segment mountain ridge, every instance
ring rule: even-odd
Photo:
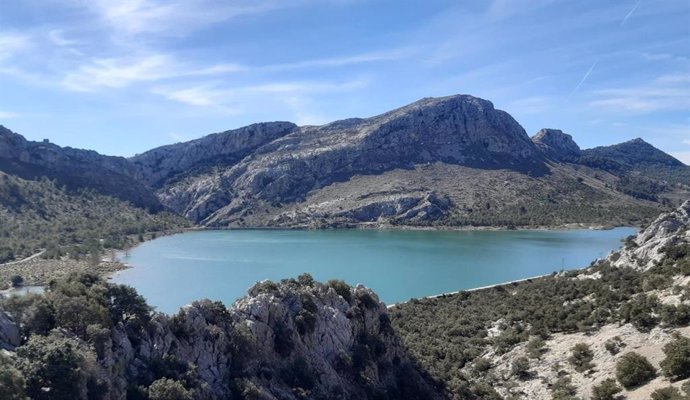
[[[531,137],[507,112],[495,109],[490,101],[467,95],[457,95],[424,99],[372,117],[345,119],[318,126],[301,126],[283,121],[259,123],[202,137],[195,140],[158,147],[129,158],[102,156],[94,152],[59,147],[51,144],[24,141],[14,147],[38,153],[30,158],[36,168],[60,166],[52,175],[68,174],[71,159],[77,171],[89,170],[81,185],[93,185],[104,194],[114,195],[140,206],[169,209],[205,227],[303,227],[358,226],[558,225],[573,223],[594,223],[613,224],[634,223],[635,213],[649,217],[690,195],[690,168],[640,139],[609,146],[581,150],[569,134],[556,129],[543,129]],[[22,151],[11,153],[12,141],[6,140],[4,153],[0,136],[0,169],[22,165]],[[92,176],[102,173],[113,185],[94,185]],[[57,154],[51,162],[45,162],[46,147]],[[576,210],[584,202],[584,211]]]

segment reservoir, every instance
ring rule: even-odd
[[[415,298],[485,286],[547,274],[564,269],[581,268],[619,248],[623,239],[636,232],[634,228],[621,227],[609,230],[574,230],[552,231],[531,230],[509,231],[353,230],[235,230],[187,232],[146,242],[122,255],[121,260],[134,267],[120,272],[113,277],[113,282],[134,286],[159,312],[174,313],[183,305],[202,298],[223,301],[227,306],[243,295],[255,282],[267,279],[277,281],[307,272],[320,282],[338,278],[353,285],[360,283],[373,289],[385,303],[392,304]]]

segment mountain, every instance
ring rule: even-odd
[[[137,170],[135,176],[152,187],[165,206],[205,226],[218,227],[297,227],[419,225],[461,226],[466,225],[556,225],[572,223],[605,224],[633,223],[641,218],[650,217],[689,194],[687,179],[679,186],[669,186],[665,181],[666,175],[655,174],[643,182],[644,189],[639,194],[630,188],[648,177],[631,175],[631,170],[619,168],[621,155],[593,156],[598,150],[581,150],[569,135],[555,129],[544,129],[531,138],[508,113],[495,109],[489,101],[466,95],[427,98],[384,114],[368,118],[353,118],[319,126],[298,126],[285,122],[259,124],[149,151],[131,159]],[[677,161],[664,163],[664,168],[688,172],[688,168]],[[636,160],[634,152],[626,165],[648,162],[646,157]],[[603,158],[610,161],[599,163],[592,161]],[[663,159],[651,157],[649,162]]]
[[[92,151],[61,147],[47,141],[39,142],[30,141],[0,125],[0,171],[25,179],[35,180],[44,176],[71,190],[92,189],[103,195],[110,196],[129,202],[136,206],[154,211],[162,210],[162,206],[158,200],[145,185],[131,177],[135,170],[129,161],[122,157],[104,156]]]
[[[556,129],[543,129],[531,138],[508,113],[495,109],[491,102],[465,94],[438,98],[427,98],[386,113],[368,118],[351,118],[320,126],[298,126],[289,122],[266,122],[202,137],[196,140],[156,148],[128,159],[104,156],[91,151],[64,148],[45,142],[31,142],[3,127],[0,131],[0,170],[27,180],[45,175],[70,189],[88,188],[153,211],[165,208],[206,227],[339,227],[368,226],[555,226],[573,224],[602,225],[637,224],[690,197],[690,168],[640,139],[618,145],[582,150],[568,134]]]

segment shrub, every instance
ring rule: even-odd
[[[193,400],[192,392],[188,390],[178,381],[172,379],[162,378],[155,381],[149,386],[148,390],[149,400]]]
[[[516,377],[520,379],[528,379],[531,375],[529,371],[530,365],[529,360],[525,357],[519,357],[512,362],[511,369],[511,374]]]
[[[592,400],[614,400],[617,394],[623,390],[617,385],[616,380],[609,378],[600,383],[600,384],[593,387]]]
[[[619,382],[627,389],[629,389],[641,386],[647,383],[656,376],[656,371],[646,358],[634,352],[631,352],[624,355],[618,362],[616,366],[616,376]]]
[[[690,377],[690,338],[679,336],[674,340],[666,344],[663,349],[666,357],[661,363],[661,368],[664,375],[674,379],[682,379]]]
[[[661,388],[654,391],[651,395],[651,400],[685,400],[684,396],[682,396],[680,392],[677,388],[673,387],[667,387],[665,388]]]
[[[544,340],[540,337],[536,337],[529,341],[526,347],[529,357],[538,359],[547,350],[544,348],[545,344]]]
[[[551,388],[553,400],[571,400],[577,394],[576,388],[572,385],[572,381],[570,377],[566,376],[557,379],[553,384]]]
[[[473,363],[473,368],[476,372],[480,372],[480,373],[488,371],[491,367],[491,362],[485,358],[482,357],[476,358]]]
[[[620,337],[617,336],[611,339],[610,339],[605,342],[605,348],[611,355],[615,355],[619,353],[621,349],[621,348],[625,347],[625,342],[624,344]]]
[[[584,343],[577,343],[571,350],[571,355],[568,359],[569,363],[574,367],[576,371],[583,372],[589,370],[595,366],[590,362],[593,360],[593,353],[590,348],[590,346]]]
[[[353,302],[352,301],[351,287],[348,284],[341,280],[331,280],[327,282],[328,286],[334,289],[336,293],[342,297],[349,303]]]
[[[20,371],[15,368],[11,359],[4,355],[0,351],[0,399],[9,400],[22,400],[26,399],[24,392],[24,378]]]

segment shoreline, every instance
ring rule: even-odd
[[[453,296],[463,292],[473,292],[490,289],[498,287],[507,286],[549,277],[556,276],[561,272],[552,272],[552,273],[540,275],[503,282],[489,285],[466,289],[451,292],[447,292],[418,298],[415,300],[442,298],[448,296]],[[413,299],[385,306],[389,309],[401,305],[409,303]],[[561,271],[562,272],[583,270],[589,267],[577,268]]]

